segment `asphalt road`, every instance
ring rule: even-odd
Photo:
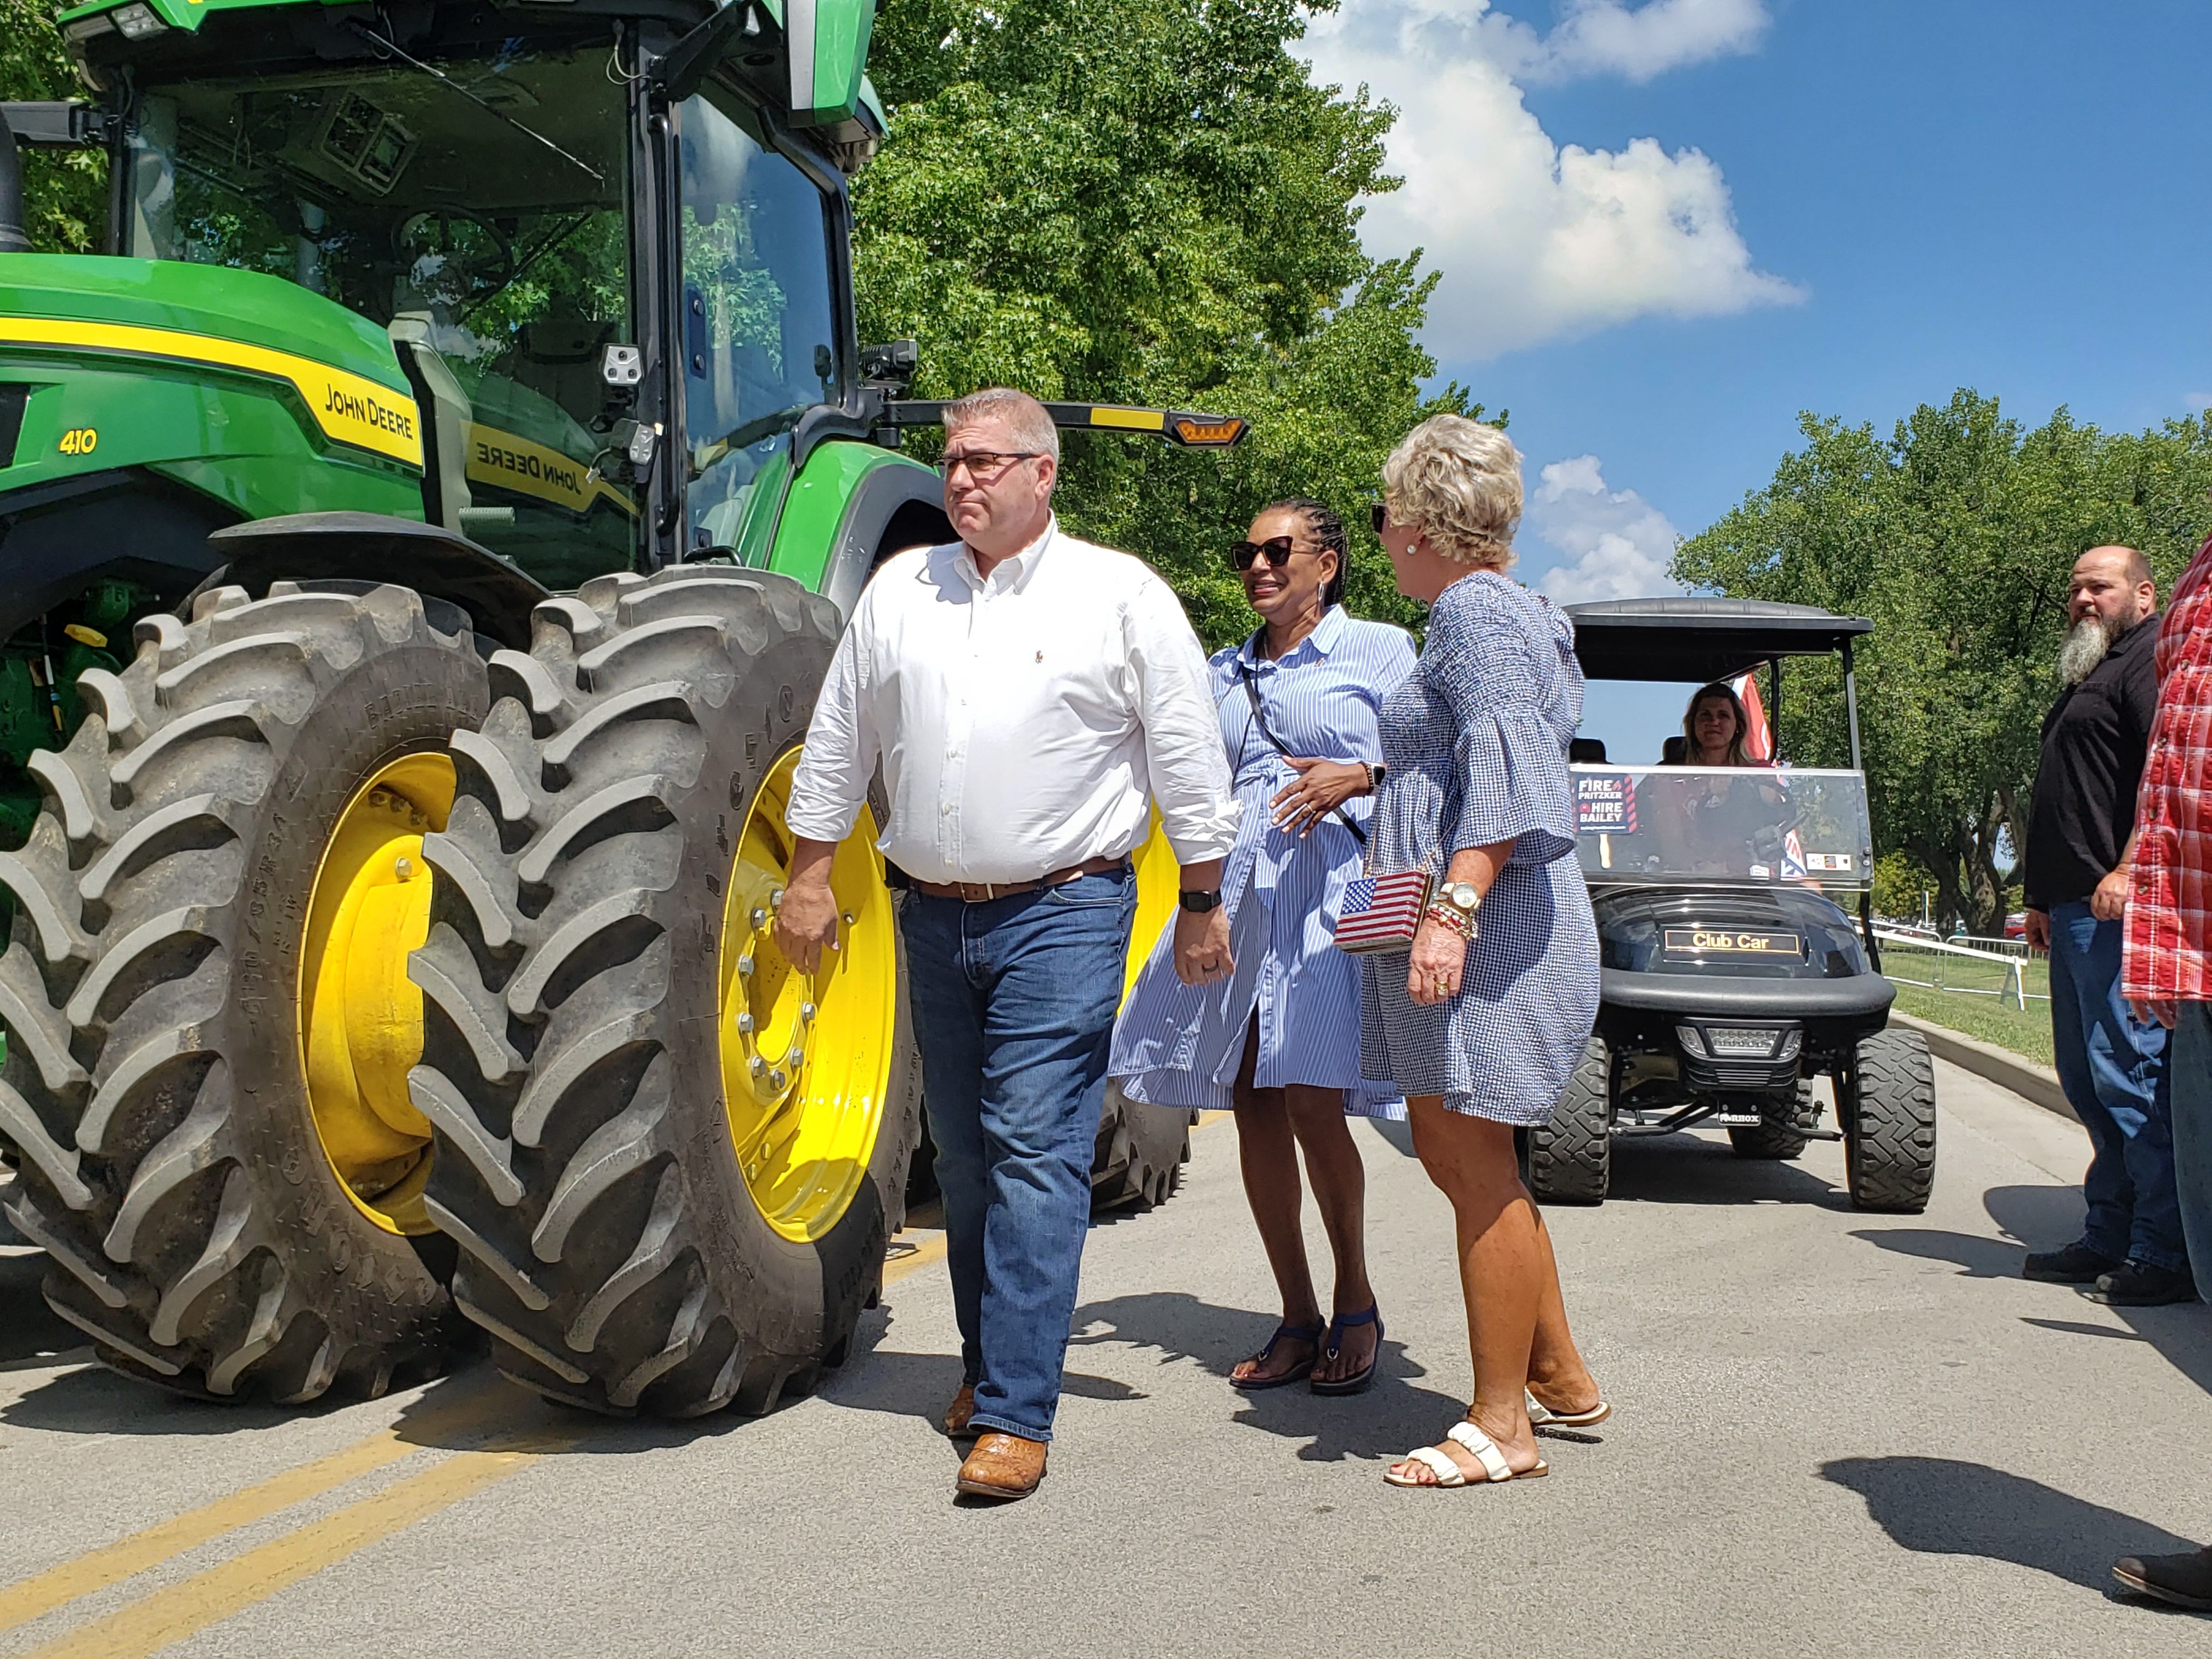
[[[1165,1207],[1093,1231],[1053,1469],[1036,1499],[999,1510],[953,1505],[954,1451],[930,1426],[957,1380],[947,1288],[933,1238],[914,1235],[854,1362],[817,1396],[763,1419],[612,1425],[541,1407],[479,1369],[393,1400],[305,1415],[175,1401],[94,1368],[36,1302],[34,1262],[0,1255],[0,1654],[250,1656],[433,1652],[474,1656],[1464,1654],[2157,1655],[2212,1652],[2212,1622],[2107,1598],[2110,1559],[2211,1534],[2212,1313],[2197,1305],[2124,1315],[2015,1277],[2021,1251],[2071,1237],[2087,1143],[2075,1127],[1945,1066],[1936,1200],[1923,1218],[1863,1217],[1843,1202],[1837,1149],[1816,1145],[1800,1165],[1739,1164],[1716,1139],[1681,1137],[1624,1148],[1607,1206],[1553,1212],[1572,1317],[1617,1412],[1598,1434],[1549,1443],[1552,1478],[1494,1489],[1407,1492],[1383,1486],[1385,1462],[1452,1422],[1469,1384],[1446,1209],[1399,1145],[1364,1126],[1376,1275],[1389,1328],[1384,1383],[1364,1399],[1236,1395],[1221,1376],[1272,1327],[1271,1290],[1237,1188],[1231,1125],[1202,1125],[1184,1191]]]

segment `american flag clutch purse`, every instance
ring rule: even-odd
[[[1409,949],[1429,896],[1430,880],[1427,872],[1419,869],[1381,876],[1363,875],[1348,883],[1343,893],[1341,912],[1334,927],[1334,944],[1340,950],[1356,955]]]

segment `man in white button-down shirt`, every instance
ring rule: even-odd
[[[1176,969],[1191,983],[1222,979],[1231,966],[1219,870],[1236,838],[1237,812],[1203,653],[1173,592],[1140,561],[1061,534],[1051,511],[1059,436],[1044,409],[1024,393],[992,389],[947,407],[945,505],[962,542],[902,553],[884,563],[859,600],[816,707],[786,817],[799,842],[777,927],[781,947],[802,972],[837,944],[838,911],[828,882],[833,848],[852,829],[879,763],[890,801],[880,849],[913,883],[901,915],[966,1377],[945,1419],[948,1433],[981,1435],[961,1468],[958,1491],[990,1498],[1025,1497],[1043,1474],[1088,1219],[1089,1178],[1136,893],[1128,856],[1146,837],[1154,805],[1182,867]]]

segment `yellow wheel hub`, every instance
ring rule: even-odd
[[[422,1234],[435,1231],[422,1205],[430,1161],[430,1127],[409,1101],[407,1073],[421,1059],[423,1043],[422,997],[406,974],[409,954],[427,939],[433,883],[421,851],[424,834],[444,829],[455,792],[454,768],[442,753],[404,757],[382,769],[357,791],[342,814],[322,857],[310,897],[300,970],[298,1027],[313,1121],[327,1158],[355,1205],[374,1223],[391,1233]]]
[[[842,920],[839,945],[812,976],[796,973],[775,945],[771,928],[788,878],[793,841],[783,818],[799,752],[795,748],[780,759],[759,789],[736,847],[726,889],[719,967],[718,1033],[726,1104],[732,1142],[753,1199],[769,1226],[793,1241],[817,1240],[836,1227],[866,1177],[887,1103],[897,1013],[896,927],[868,810],[835,854],[830,878]]]

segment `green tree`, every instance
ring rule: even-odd
[[[1734,594],[1812,604],[1876,623],[1857,658],[1860,709],[1878,853],[1901,852],[1932,878],[1943,923],[1963,916],[1978,934],[1998,931],[2008,900],[2005,869],[2024,842],[2044,714],[2060,690],[2054,658],[2065,626],[2067,573],[2081,550],[2104,542],[2136,545],[2170,581],[2212,525],[2212,416],[2172,422],[2139,434],[2105,434],[2060,410],[2033,432],[2003,416],[1996,400],[1962,389],[1945,406],[1922,405],[1884,441],[1869,427],[1802,416],[1803,448],[1785,455],[1771,483],[1678,550],[1674,571],[1686,584]],[[1812,664],[1794,671],[1790,745],[1802,762],[1844,764],[1849,750],[1832,666]]]
[[[1366,95],[1316,85],[1287,46],[1302,33],[1304,9],[1291,0],[1121,0],[1103,14],[1045,0],[887,0],[878,18],[870,69],[890,109],[888,141],[855,183],[858,284],[863,337],[921,341],[921,395],[944,397],[998,382],[1049,397],[1240,413],[1253,423],[1244,446],[1225,456],[1090,435],[1070,438],[1060,509],[1071,529],[1143,555],[1170,576],[1210,642],[1237,638],[1250,624],[1240,587],[1220,556],[1267,499],[1298,493],[1331,501],[1354,530],[1351,602],[1366,615],[1413,619],[1364,520],[1387,451],[1415,422],[1442,409],[1480,415],[1455,385],[1424,398],[1435,364],[1416,341],[1434,276],[1419,274],[1417,259],[1370,260],[1357,242],[1360,198],[1396,186],[1383,171],[1382,138],[1393,115]]]
[[[23,151],[27,233],[35,250],[79,253],[98,251],[103,240],[106,192],[107,161],[102,151]],[[40,100],[84,95],[63,48],[53,20],[62,7],[56,0],[0,0],[0,100]]]

